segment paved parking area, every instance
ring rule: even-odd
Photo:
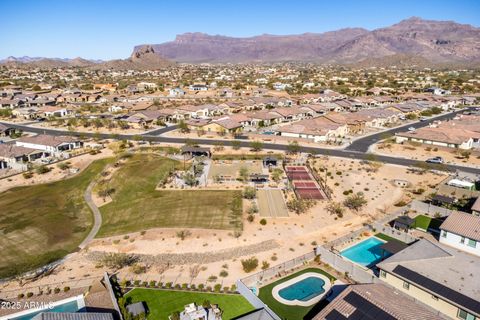
[[[272,217],[276,218],[281,217],[287,217],[289,216],[285,201],[281,189],[259,189],[257,192],[258,205],[259,209],[259,213],[261,217]]]

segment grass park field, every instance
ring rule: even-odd
[[[111,197],[113,201],[100,208],[103,218],[103,224],[98,235],[102,237],[128,233],[158,227],[228,229],[242,229],[242,200],[240,191],[222,190],[156,190],[157,184],[167,178],[174,169],[183,169],[183,163],[153,154],[144,154],[140,153],[131,156],[114,175],[108,186],[116,190]]]
[[[206,300],[213,304],[218,304],[220,308],[223,312],[222,319],[227,320],[231,319],[251,311],[254,309],[247,300],[240,295],[224,294],[218,294],[198,292],[167,291],[161,290],[141,289],[137,288],[126,294],[125,298],[133,303],[142,301],[146,302],[149,312],[147,319],[152,319],[167,320],[169,316],[176,311],[183,311],[184,306],[194,302],[200,305]]]
[[[85,191],[90,181],[94,179],[112,159],[102,159],[94,162],[81,173],[72,178],[56,182],[31,186],[14,188],[0,194],[0,251],[2,255],[0,262],[0,277],[6,277],[30,270],[56,260],[75,250],[77,246],[88,233],[92,225],[93,218],[92,213],[83,199]]]

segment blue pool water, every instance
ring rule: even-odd
[[[389,257],[391,254],[379,248],[385,243],[375,237],[371,237],[341,252],[340,255],[345,257],[365,267],[370,267],[381,261],[382,257],[385,258]]]
[[[38,314],[44,312],[64,312],[73,313],[79,311],[79,307],[76,299],[73,301],[67,302],[63,304],[56,306],[51,309],[46,309],[38,311],[21,316],[15,317],[14,313],[11,318],[8,319],[11,320],[30,320]]]
[[[289,286],[280,290],[279,290],[278,294],[284,299],[292,301],[295,300],[303,301],[307,301],[325,292],[324,288],[325,282],[321,279],[317,277],[308,277]]]

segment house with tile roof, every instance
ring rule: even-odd
[[[396,134],[396,143],[402,143],[406,141],[410,141],[437,146],[462,149],[468,150],[473,148],[474,144],[474,139],[480,139],[480,134],[469,130],[450,126],[444,126],[440,127],[425,127],[414,130],[416,131],[401,132]]]
[[[480,216],[475,215],[462,212],[454,212],[447,217],[440,227],[441,233],[439,239],[441,244],[445,244],[463,251],[476,255],[480,257]]]
[[[380,283],[375,284],[363,284],[351,285],[344,290],[332,301],[316,315],[313,318],[313,320],[341,320],[352,319],[373,320],[382,319],[415,320],[419,319],[426,320],[432,320],[443,319],[438,312],[395,289]]]
[[[403,293],[435,309],[450,318],[467,320],[478,318],[480,314],[480,292],[479,288],[480,278],[480,257],[465,252],[438,242],[421,239],[376,265],[379,269],[379,279]]]

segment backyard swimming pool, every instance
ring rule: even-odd
[[[325,292],[324,288],[325,282],[321,279],[317,277],[308,277],[287,287],[283,289],[279,290],[279,295],[283,298],[291,301],[296,300],[303,301],[307,301],[315,297],[324,292]]]
[[[310,306],[320,301],[329,291],[331,287],[330,280],[325,276],[319,273],[313,272],[308,272],[279,284],[272,289],[272,296],[279,302],[286,305]]]
[[[36,309],[35,311],[29,310],[23,311],[6,317],[6,319],[11,320],[30,320],[40,313],[45,312],[62,312],[73,313],[77,312],[85,307],[83,297],[74,297],[76,298],[71,298],[60,301],[51,305],[51,309],[47,304],[45,308]]]
[[[380,248],[385,242],[375,237],[371,237],[350,247],[340,252],[340,255],[356,263],[368,268],[373,266],[380,261],[385,258],[389,257],[391,254],[387,252]]]

